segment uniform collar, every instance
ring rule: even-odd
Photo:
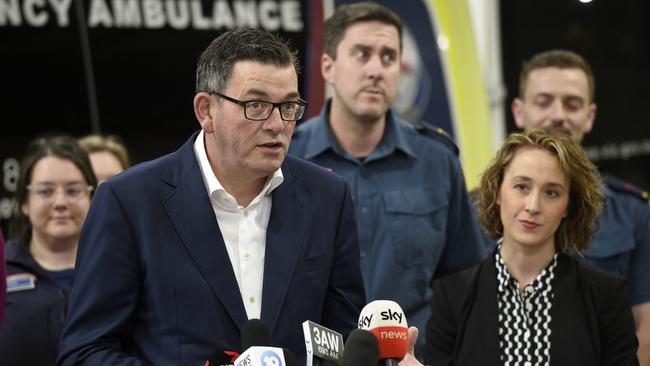
[[[497,288],[499,293],[505,292],[507,287],[518,288],[518,281],[510,274],[504,261],[500,254],[501,248],[501,244],[499,244],[494,254],[497,273]],[[526,287],[538,292],[549,286],[551,281],[546,279],[552,279],[558,262],[558,252],[556,252],[549,263],[547,265],[536,277],[534,281]]]
[[[405,134],[406,129],[410,127],[406,123],[402,121],[389,109],[386,115],[386,128],[384,134],[380,143],[368,157],[366,161],[375,160],[392,154],[395,150],[399,150],[414,158],[418,157],[409,140]],[[329,125],[328,118],[331,106],[331,99],[328,99],[320,113],[316,118],[306,151],[305,156],[306,159],[311,159],[329,149],[342,156],[347,155],[336,139]]]
[[[20,239],[13,239],[6,242],[5,256],[6,263],[12,265],[19,267],[31,273],[35,274],[40,278],[45,278],[51,281],[48,272],[38,264],[29,251],[27,243]]]

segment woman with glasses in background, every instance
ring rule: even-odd
[[[0,365],[55,365],[58,343],[66,310],[66,300],[73,280],[76,252],[80,231],[89,208],[92,194],[97,184],[88,156],[75,139],[68,136],[53,136],[36,139],[30,143],[21,163],[21,171],[16,185],[17,213],[12,222],[6,250],[7,280],[7,298],[4,322],[0,330]]]

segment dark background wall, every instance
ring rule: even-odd
[[[0,169],[0,226],[4,226],[12,207],[10,199],[17,174],[16,163],[29,140],[45,132],[64,133],[79,136],[94,132],[89,101],[95,91],[100,132],[119,134],[126,142],[136,163],[173,151],[198,127],[192,109],[195,64],[200,52],[221,32],[233,25],[255,26],[269,29],[288,39],[301,54],[304,71],[299,80],[305,99],[310,101],[309,115],[318,113],[321,101],[314,91],[322,87],[318,66],[320,51],[318,38],[322,31],[322,0],[71,0],[64,19],[55,11],[50,0],[44,0],[29,13],[24,0],[0,0]],[[642,0],[595,0],[587,5],[575,0],[502,0],[500,6],[503,66],[507,90],[507,129],[515,130],[508,107],[517,90],[517,77],[522,61],[538,51],[554,48],[568,48],[583,54],[592,64],[596,77],[596,101],[599,107],[594,130],[584,141],[589,153],[602,169],[646,188],[650,188],[650,126],[647,109],[650,92],[650,3]],[[147,18],[143,7],[173,3],[177,13],[185,8],[185,22],[172,24],[169,13]],[[395,1],[379,1],[394,8],[407,19],[424,6],[417,0]],[[422,57],[435,56],[433,42],[418,39]],[[89,87],[84,54],[91,57],[95,89]],[[80,18],[86,22],[89,48],[84,48],[79,26]],[[428,111],[426,119],[442,121],[449,118],[447,111],[438,118]],[[83,17],[76,16],[79,3],[84,7]],[[138,5],[139,18],[133,14],[132,4]],[[158,21],[158,25],[147,23],[146,19]],[[431,44],[430,50],[420,43]],[[114,4],[124,5],[121,11]],[[435,84],[440,86],[440,75]]]

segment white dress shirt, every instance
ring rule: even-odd
[[[283,182],[283,175],[281,169],[276,170],[267,180],[261,191],[251,202],[247,207],[240,206],[233,196],[226,191],[215,175],[210,165],[205,148],[204,139],[204,131],[202,130],[195,141],[194,148],[204,181],[229,257],[240,291],[248,318],[260,318],[263,282],[266,233],[272,206],[271,192]]]

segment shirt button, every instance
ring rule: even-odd
[[[361,208],[361,212],[364,213],[364,214],[368,212],[367,206],[366,208],[365,206]]]
[[[366,257],[366,253],[365,251],[361,251],[360,254],[361,257],[364,258]]]
[[[248,252],[244,254],[244,258],[247,260],[250,259],[250,252],[249,254]]]
[[[255,298],[251,296],[250,298],[249,296],[249,301],[250,303],[254,303],[255,302]]]

